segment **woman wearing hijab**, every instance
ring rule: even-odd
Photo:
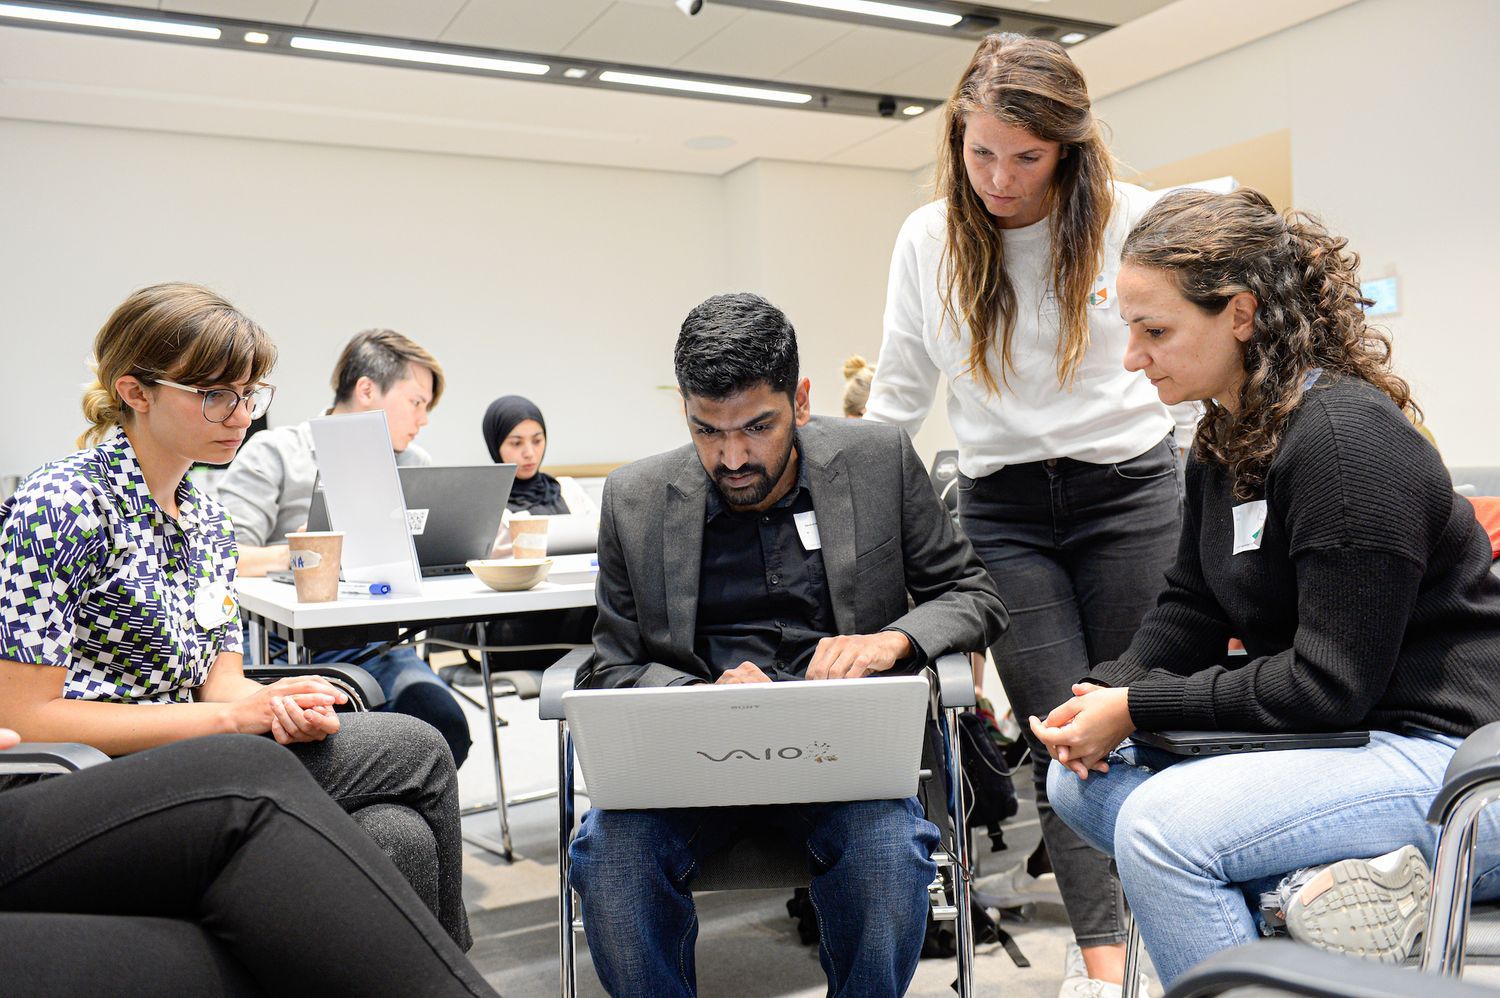
[[[495,557],[509,557],[511,543],[508,523],[514,514],[555,516],[566,515],[591,518],[597,531],[598,510],[588,494],[572,477],[555,478],[540,470],[547,443],[545,420],[540,410],[529,399],[512,395],[498,398],[487,407],[481,427],[489,456],[497,463],[514,463],[517,470],[495,549]]]
[[[514,395],[498,398],[487,407],[481,425],[487,452],[494,462],[516,464],[517,471],[492,557],[510,557],[512,548],[509,521],[516,516],[552,516],[552,531],[561,532],[560,518],[586,518],[596,537],[598,528],[598,510],[588,493],[571,477],[556,478],[540,470],[547,445],[546,424],[541,411],[529,399]],[[591,639],[596,610],[591,607],[535,613],[491,621],[486,632],[491,642],[500,645],[587,644]],[[562,656],[558,650],[504,652],[500,669],[544,669]]]

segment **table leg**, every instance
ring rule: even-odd
[[[288,639],[286,647],[287,662],[288,666],[294,666],[300,664],[300,659],[299,632],[293,631]]]
[[[496,810],[498,815],[500,834],[500,853],[508,863],[514,859],[508,817],[508,808],[504,785],[500,740],[493,692],[485,623],[480,621],[475,624],[481,670],[483,694],[488,720],[488,728],[492,743],[497,801]]]
[[[258,615],[248,614],[248,639],[245,656],[247,660],[259,665],[267,665],[267,644],[266,631],[263,621]]]

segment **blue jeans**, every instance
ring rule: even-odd
[[[690,996],[696,994],[694,947],[699,926],[690,887],[703,858],[731,844],[739,833],[763,836],[780,831],[805,844],[812,876],[810,893],[821,931],[819,956],[833,996],[901,996],[911,981],[920,956],[929,904],[927,889],[937,873],[930,854],[939,841],[938,829],[925,819],[916,798],[771,807],[627,811],[588,810],[570,849],[571,883],[580,896],[586,934],[596,971],[610,995]]]
[[[1117,464],[1095,464],[1063,458],[1008,466],[982,479],[958,478],[960,524],[985,565],[1010,614],[1010,629],[992,648],[998,674],[1031,749],[1036,800],[1044,840],[1076,940],[1084,947],[1121,943],[1124,938],[1123,908],[1105,857],[1084,843],[1054,814],[1046,792],[1048,753],[1023,721],[1029,714],[1043,717],[1071,696],[1071,685],[1098,663],[1117,658],[1128,646],[1145,613],[1154,605],[1179,544],[1181,503],[1174,444],[1170,437],[1141,455]]]
[[[462,765],[471,748],[471,737],[467,718],[447,687],[410,646],[397,646],[358,664],[374,678],[385,696],[385,705],[379,709],[409,715],[424,721],[436,728],[448,745],[456,768]],[[354,663],[372,649],[380,647],[380,642],[357,648],[318,651],[312,655],[312,661],[319,664]],[[284,657],[286,642],[277,635],[267,635],[268,650],[272,661]],[[247,636],[245,644],[248,651],[250,644]]]
[[[1296,868],[1379,855],[1412,843],[1432,862],[1437,830],[1424,819],[1460,738],[1426,732],[1405,735],[1375,730],[1367,747],[1236,754],[1186,759],[1128,741],[1108,757],[1110,771],[1083,780],[1054,762],[1048,778],[1049,796],[1057,813],[1087,841],[1115,857],[1123,888],[1151,958],[1165,986],[1212,953],[1254,940],[1259,935],[1255,908],[1259,893]],[[1478,836],[1476,899],[1500,897],[1500,812],[1486,811]]]

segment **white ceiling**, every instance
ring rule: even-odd
[[[937,115],[888,120],[342,62],[115,37],[0,27],[0,117],[666,170],[721,175],[758,158],[911,170],[929,165],[936,147]],[[135,6],[410,38],[915,96],[943,97],[971,55],[974,42],[726,6],[708,0],[701,15],[686,19],[666,0],[140,0]],[[1016,0],[1011,7],[1086,20],[1129,23],[1073,48],[1098,97],[1326,11],[1351,0],[1258,0],[1253,21],[1241,0]],[[730,139],[723,148],[699,149],[688,143],[708,137]]]

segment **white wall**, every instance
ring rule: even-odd
[[[483,462],[478,414],[499,393],[530,395],[548,415],[553,463],[630,460],[686,441],[672,384],[671,347],[685,311],[705,297],[725,290],[757,289],[786,310],[800,332],[804,371],[814,380],[816,412],[838,412],[841,360],[851,352],[877,353],[890,247],[902,219],[924,196],[909,172],[762,162],[725,178],[0,120],[0,336],[7,361],[0,401],[0,474],[19,474],[69,451],[82,423],[76,406],[93,335],[115,305],[136,287],[162,280],[190,280],[213,286],[268,328],[281,349],[273,424],[296,422],[329,404],[328,371],[347,336],[375,324],[399,329],[431,348],[449,372],[449,389],[421,440],[440,462]],[[939,444],[947,422],[934,419]]]
[[[713,178],[0,120],[0,214],[7,230],[0,244],[0,334],[6,345],[6,391],[0,394],[0,470],[14,474],[68,451],[81,424],[76,401],[92,337],[114,306],[135,287],[171,278],[213,286],[267,327],[281,348],[273,423],[296,422],[329,404],[329,372],[343,342],[359,329],[382,324],[408,333],[432,350],[446,367],[451,385],[421,440],[441,462],[484,461],[478,414],[496,394],[527,393],[549,414],[557,462],[592,461],[642,453],[682,437],[670,398],[653,387],[671,381],[670,348],[686,306],[729,284],[720,183]]]
[[[760,293],[785,310],[797,329],[803,373],[812,380],[812,408],[817,414],[842,414],[843,361],[858,352],[874,363],[879,353],[886,284],[892,245],[906,215],[931,197],[911,172],[856,168],[841,168],[761,160],[738,169],[727,178],[731,227],[735,234],[730,267],[743,288]],[[927,461],[935,450],[954,446],[941,396],[915,444]]]
[[[1494,375],[1499,358],[1491,293],[1500,256],[1495,248],[1500,212],[1500,121],[1492,105],[1500,89],[1500,60],[1494,56],[1493,39],[1500,31],[1500,5],[1490,0],[1449,0],[1437,7],[1393,0],[1367,0],[1098,101],[1095,109],[1113,127],[1116,154],[1143,170],[1286,127],[1292,130],[1293,197],[1298,207],[1317,212],[1361,254],[1366,276],[1400,275],[1404,314],[1385,321],[1394,338],[1397,371],[1411,381],[1447,461],[1454,465],[1500,464],[1500,445],[1495,434]]]

